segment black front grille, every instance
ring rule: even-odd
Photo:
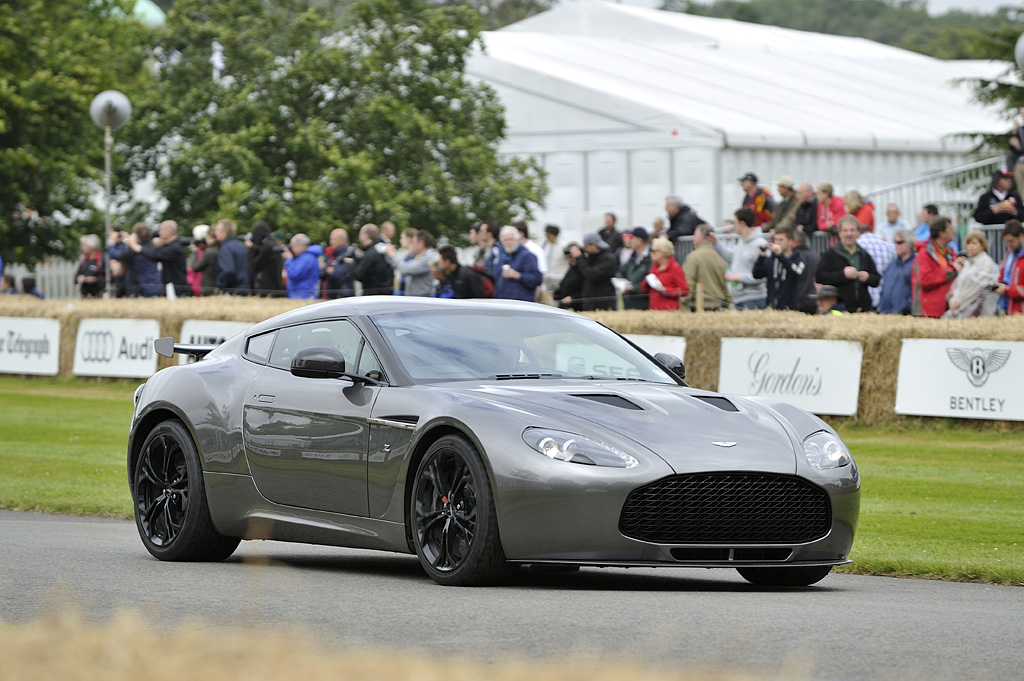
[[[831,507],[827,492],[803,479],[783,475],[744,473],[717,473],[674,476],[634,490],[628,497],[621,513],[619,527],[623,535],[643,541],[661,543],[803,543],[820,539],[828,533],[831,525]]]

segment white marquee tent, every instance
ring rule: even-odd
[[[865,192],[963,163],[970,143],[956,134],[1005,130],[1010,124],[996,112],[971,102],[969,88],[955,79],[998,75],[1007,64],[976,61],[944,61],[862,39],[832,36],[590,0],[576,0],[484,36],[485,50],[472,58],[467,72],[494,87],[507,110],[508,136],[500,151],[508,155],[536,155],[548,171],[551,192],[538,220],[560,223],[572,237],[597,227],[601,212],[615,211],[626,225],[645,224],[662,213],[666,194],[679,194],[712,222],[728,216],[739,204],[742,193],[735,178],[752,170],[766,186],[781,173],[813,184],[830,180],[841,193],[853,188]]]

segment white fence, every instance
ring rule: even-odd
[[[49,260],[37,264],[33,267],[17,264],[5,264],[4,274],[11,274],[17,279],[19,290],[23,278],[27,276],[36,278],[36,287],[49,299],[64,299],[79,298],[80,294],[75,284],[75,278],[77,270],[77,263],[63,260]]]

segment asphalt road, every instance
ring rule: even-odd
[[[412,556],[270,542],[245,542],[228,562],[213,564],[173,564],[154,561],[144,549],[131,522],[7,512],[0,512],[0,620],[17,623],[33,619],[56,593],[71,594],[90,619],[103,620],[114,610],[129,608],[145,612],[161,627],[197,617],[216,623],[299,626],[317,634],[329,645],[365,645],[471,656],[487,660],[515,657],[609,656],[672,665],[716,665],[777,675],[789,669],[810,669],[809,678],[822,680],[945,679],[1019,680],[1024,672],[1024,588],[838,575],[831,575],[814,587],[790,590],[756,589],[731,570],[585,569],[576,574],[551,575],[522,571],[515,584],[498,588],[446,589],[427,579]]]

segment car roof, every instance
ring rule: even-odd
[[[461,300],[397,296],[376,295],[336,299],[302,307],[270,318],[251,327],[247,335],[251,336],[284,326],[330,318],[427,311],[459,311],[484,313],[490,311],[520,311],[529,315],[545,314],[575,316],[573,312],[560,310],[551,306],[530,302],[488,299],[465,299]]]

